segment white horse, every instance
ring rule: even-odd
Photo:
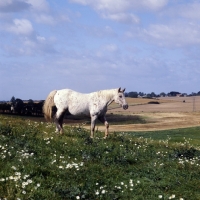
[[[105,117],[107,111],[107,107],[114,101],[122,106],[124,110],[128,109],[128,105],[126,102],[124,94],[125,89],[118,88],[118,89],[103,90],[87,94],[83,94],[69,89],[55,90],[50,93],[45,101],[43,108],[44,115],[47,120],[51,120],[52,116],[52,107],[56,105],[57,111],[55,115],[54,119],[56,126],[56,131],[62,134],[63,132],[63,122],[64,116],[67,110],[73,115],[86,115],[91,117],[91,139],[94,135],[95,124],[97,119],[105,124],[106,129],[104,138],[108,137],[108,131],[109,125]]]

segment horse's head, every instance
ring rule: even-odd
[[[114,97],[114,99],[115,103],[120,104],[123,108],[124,110],[128,109],[128,105],[126,101],[124,93],[125,89],[121,90],[121,88],[119,88],[117,93]]]

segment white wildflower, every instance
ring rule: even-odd
[[[106,190],[102,190],[102,192],[100,193],[105,194],[106,192]]]
[[[32,183],[32,180],[30,179],[27,180],[28,183]]]
[[[10,167],[15,170],[16,170],[16,167],[14,166]]]

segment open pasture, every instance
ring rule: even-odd
[[[192,112],[194,111],[199,112],[200,110],[200,96],[194,96],[196,97],[190,96],[192,97],[161,97],[157,99],[139,98],[126,98],[129,105],[129,109],[126,111],[129,112],[139,113],[146,112],[144,113],[153,112],[162,112],[160,113],[169,112],[175,112],[173,113],[182,112]],[[109,108],[114,112],[120,112],[121,110],[119,106],[113,103]],[[159,104],[152,104],[149,102],[156,102]]]
[[[181,200],[185,199],[196,200],[200,199],[200,181],[199,177],[200,171],[200,145],[199,128],[181,129],[166,131],[140,132],[115,132],[109,136],[106,140],[102,139],[103,135],[102,131],[97,131],[93,140],[89,138],[89,131],[80,126],[65,126],[65,136],[60,136],[55,134],[55,128],[53,124],[16,117],[0,115],[0,199],[53,199],[58,200],[63,199],[131,199],[140,200],[153,199],[177,199]]]
[[[129,123],[123,124],[125,123],[116,124],[111,121],[110,131],[112,132],[116,130],[121,131],[145,131],[164,130],[182,128],[200,126],[200,96],[194,97],[164,97],[157,99],[128,98],[127,99],[129,106],[128,110],[124,111],[119,106],[115,104],[111,104],[108,111],[108,117],[111,114],[117,118],[117,116],[129,116]],[[134,116],[138,119],[144,123],[135,123],[135,119],[130,119]],[[105,127],[98,123],[98,129],[102,131]],[[89,128],[89,125],[84,127]]]

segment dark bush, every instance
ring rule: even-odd
[[[151,101],[149,102],[147,103],[149,104],[161,104],[157,101]]]

